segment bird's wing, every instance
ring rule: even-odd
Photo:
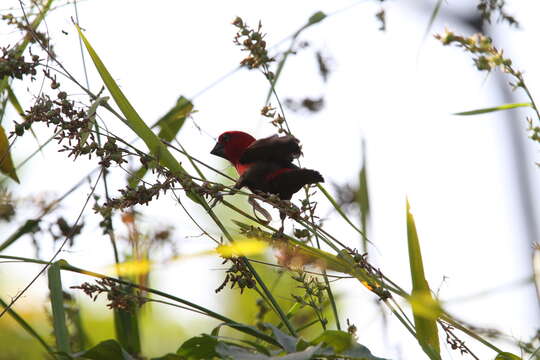
[[[245,151],[240,159],[240,163],[249,163],[258,161],[262,161],[284,163],[290,163],[295,158],[299,157],[301,154],[301,150],[298,139],[290,135],[282,136],[275,135],[258,140],[252,143]]]
[[[318,172],[314,170],[302,168],[297,168],[295,169],[291,169],[287,171],[280,172],[275,176],[270,179],[270,186],[271,192],[279,195],[282,200],[287,200],[291,199],[292,195],[301,189],[305,185],[312,184],[320,182],[324,182],[322,175]]]

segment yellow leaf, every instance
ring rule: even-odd
[[[245,241],[239,241],[232,244],[226,245],[221,245],[216,248],[217,253],[224,257],[238,256],[242,256],[255,255],[260,254],[265,251],[268,246],[269,245],[265,242],[257,240],[247,240]]]
[[[19,184],[19,180],[15,171],[12,160],[11,155],[9,151],[9,142],[4,130],[0,125],[0,171],[11,178]]]
[[[134,261],[129,261],[113,265],[107,267],[106,273],[120,276],[124,276],[143,275],[149,273],[151,269],[153,264],[148,260],[132,260]]]

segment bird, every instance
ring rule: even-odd
[[[257,140],[249,134],[241,131],[226,131],[219,136],[216,144],[210,153],[216,156],[221,157],[231,162],[240,175],[233,189],[240,189],[245,186],[253,193],[262,192],[276,195],[282,200],[291,200],[293,195],[306,185],[324,182],[324,178],[318,171],[299,167],[292,162],[302,154],[299,140],[291,135],[274,135]],[[282,232],[286,215],[284,211],[279,210],[282,223],[280,231]]]

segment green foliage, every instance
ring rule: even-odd
[[[440,311],[426,311],[426,308],[430,309],[434,307],[435,301],[432,296],[429,286],[425,278],[422,258],[419,241],[413,216],[410,210],[410,206],[407,199],[406,211],[407,233],[410,266],[413,288],[411,296],[411,301],[413,312],[417,339],[426,353],[430,358],[435,360],[440,359],[440,348],[436,320],[440,316]]]

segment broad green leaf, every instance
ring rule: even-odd
[[[180,164],[169,151],[167,148],[145,123],[125,96],[101,60],[84,35],[79,27],[75,25],[78,32],[98,72],[117,105],[125,117],[128,125],[145,143],[153,156],[164,166],[175,174],[182,175],[187,173]],[[202,197],[192,191],[187,190],[186,193],[190,199],[197,203],[203,205],[207,210],[208,206]]]
[[[423,262],[415,222],[412,214],[410,211],[410,206],[407,198],[406,206],[407,236],[408,240],[409,258],[413,288],[411,297],[417,299],[422,299],[421,306],[415,305],[413,301],[412,307],[414,318],[417,339],[428,356],[432,359],[440,359],[440,348],[436,318],[424,316],[426,312],[424,304],[430,304],[436,302],[432,297],[430,288],[424,274]],[[416,304],[420,302],[416,300]]]
[[[347,332],[343,331],[331,330],[326,330],[318,337],[311,342],[313,344],[319,344],[323,343],[325,345],[332,347],[332,348],[336,354],[340,353],[350,348],[354,343],[352,336]]]
[[[215,356],[219,356],[218,355],[215,350],[218,340],[214,337],[206,334],[202,334],[202,335],[194,337],[185,341],[177,351],[176,354],[184,357],[191,360],[201,360],[210,359]]]
[[[495,360],[522,360],[522,358],[511,353],[505,352],[501,353],[500,353],[496,356]]]
[[[66,323],[66,317],[64,309],[62,285],[60,271],[60,265],[66,261],[60,260],[50,265],[48,269],[48,281],[52,311],[54,333],[56,341],[57,348],[59,352],[70,353],[70,343],[68,331]]]
[[[136,359],[123,349],[117,341],[113,340],[105,340],[94,347],[86,351],[79,353],[75,354],[74,359],[102,360],[106,359],[109,360],[134,360]]]
[[[511,109],[522,107],[532,107],[532,105],[529,101],[528,103],[517,103],[501,105],[496,107],[486,108],[469,111],[455,113],[452,115],[458,115],[462,116],[475,115],[492,112]]]
[[[298,338],[286,334],[273,325],[268,323],[263,324],[272,330],[273,336],[276,340],[287,353],[291,353],[296,351],[299,340]]]
[[[8,176],[19,184],[19,180],[16,173],[13,163],[9,147],[9,142],[4,129],[1,125],[0,128],[0,172]]]

